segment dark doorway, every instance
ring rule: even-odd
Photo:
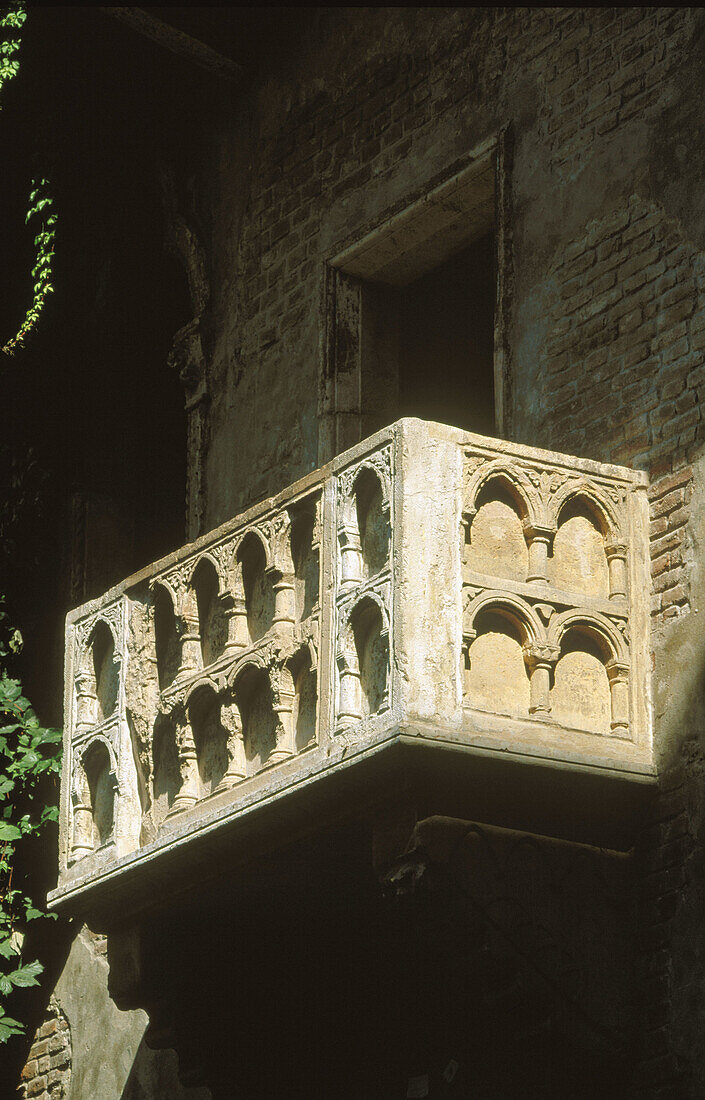
[[[489,234],[399,291],[399,415],[419,417],[490,435],[495,433],[494,384],[494,311],[495,288],[494,233]]]

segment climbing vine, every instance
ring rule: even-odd
[[[32,302],[16,334],[4,343],[1,350],[8,355],[13,355],[35,329],[49,294],[53,292],[52,271],[57,216],[53,208],[49,180],[42,178],[32,180],[25,223],[33,222],[33,226],[38,230],[34,238],[35,261],[31,274],[33,281],[33,295]],[[21,31],[27,17],[26,6],[21,3],[7,9],[0,22],[0,96],[4,85],[19,73],[19,53],[21,42]]]
[[[0,1043],[24,1031],[23,1024],[6,1013],[3,1001],[14,989],[36,985],[43,968],[38,960],[25,958],[23,954],[24,936],[28,922],[50,917],[28,893],[19,878],[17,855],[31,838],[41,836],[48,825],[58,819],[56,799],[60,766],[61,731],[42,727],[18,680],[9,675],[8,662],[23,648],[20,632],[11,628],[0,597]]]
[[[33,838],[39,837],[58,818],[57,801],[61,732],[42,727],[28,699],[23,694],[20,681],[11,675],[9,665],[23,647],[20,632],[12,627],[0,596],[0,1044],[24,1032],[25,1026],[6,1011],[7,998],[16,990],[36,985],[44,968],[37,958],[26,958],[25,939],[28,923],[50,917],[29,891],[19,858]],[[51,290],[56,219],[47,178],[32,180],[25,224],[32,223],[34,230],[35,263],[32,270],[33,300],[16,334],[1,347],[4,353],[11,356],[34,330]],[[22,29],[28,16],[25,3],[15,3],[0,17],[0,97],[6,84],[18,74]]]

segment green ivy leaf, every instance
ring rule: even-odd
[[[24,988],[38,985],[38,977],[44,970],[43,965],[37,960],[33,961],[7,975],[8,980],[15,986]]]

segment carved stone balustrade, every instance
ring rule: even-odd
[[[194,868],[286,839],[325,820],[396,799],[402,787],[425,813],[444,813],[561,835],[610,839],[634,810],[637,792],[653,779],[650,724],[648,521],[644,474],[464,433],[408,418],[367,440],[292,486],[68,615],[66,641],[65,758],[62,785],[60,877],[53,905],[83,915],[176,879],[180,866]]]

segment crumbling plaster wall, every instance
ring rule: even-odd
[[[210,359],[210,439],[206,479],[205,527],[211,527],[248,503],[288,483],[317,463],[317,396],[321,353],[323,261],[413,196],[486,138],[507,126],[513,150],[509,220],[512,259],[509,340],[513,397],[508,434],[520,441],[646,468],[652,479],[656,739],[665,790],[643,844],[648,906],[643,949],[650,976],[652,1083],[681,1072],[705,1075],[705,1040],[694,1032],[694,1007],[705,997],[705,942],[703,938],[703,646],[699,620],[703,581],[697,553],[703,538],[702,493],[705,202],[698,149],[703,148],[704,14],[698,9],[648,8],[508,9],[415,9],[319,10],[304,48],[285,69],[251,87],[222,126],[202,167],[201,199],[212,229],[208,249],[213,289]]]
[[[210,1093],[203,1089],[184,1089],[179,1082],[177,1057],[172,1051],[151,1052],[142,1039],[149,1020],[143,1011],[120,1012],[110,998],[107,991],[108,965],[105,956],[105,941],[84,929],[76,935],[64,967],[49,1002],[44,1021],[37,1030],[22,1076],[20,1095],[27,1100],[84,1100],[90,1097],[126,1100],[165,1097],[193,1100],[208,1100]]]

